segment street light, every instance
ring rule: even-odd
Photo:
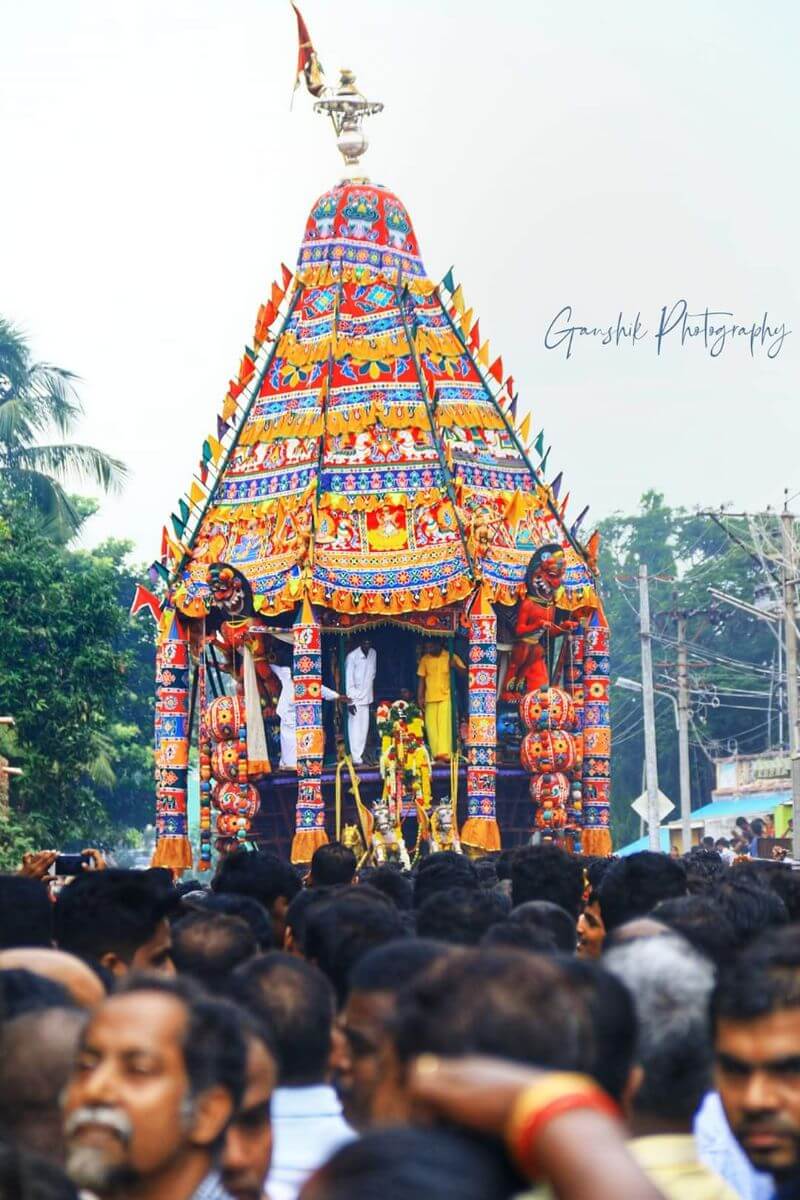
[[[642,684],[635,680],[624,677],[618,677],[615,682],[617,686],[625,690],[642,692]],[[679,721],[677,700],[672,693],[658,688],[653,688],[654,692],[659,695],[666,697],[672,702],[674,710],[676,731],[680,728]]]

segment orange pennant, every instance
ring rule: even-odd
[[[502,383],[503,373],[502,359],[499,356],[491,365],[489,368],[489,373],[498,383]]]
[[[275,308],[279,308],[285,293],[275,281],[272,285],[271,296],[271,300]]]
[[[285,264],[281,263],[282,280],[284,292],[287,290],[293,278],[293,274],[289,268]]]
[[[469,339],[469,344],[472,349],[477,350],[480,342],[480,338],[479,319],[476,319],[475,323],[471,331]]]

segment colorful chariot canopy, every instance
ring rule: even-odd
[[[223,560],[242,571],[251,584],[256,608],[266,617],[293,609],[304,592],[315,603],[338,614],[395,615],[434,610],[463,603],[482,583],[493,601],[512,605],[523,591],[526,566],[537,546],[557,541],[565,547],[568,563],[566,595],[571,608],[590,609],[597,605],[593,572],[578,544],[568,535],[552,491],[528,459],[521,439],[489,383],[503,373],[499,357],[486,371],[457,321],[464,299],[448,304],[427,274],[408,210],[390,190],[362,179],[344,181],[317,198],[306,223],[293,283],[274,337],[261,323],[258,350],[248,349],[222,415],[234,430],[193,535],[177,548],[180,567],[172,586],[175,606],[187,616],[202,616],[209,606],[208,567]],[[270,301],[276,319],[289,272],[285,270],[284,285]]]

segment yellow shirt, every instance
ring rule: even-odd
[[[450,669],[452,664],[464,665],[459,657],[442,651],[438,655],[428,654],[423,655],[419,663],[417,672],[418,676],[425,679],[425,703],[434,703],[449,700],[451,695],[450,680]]]

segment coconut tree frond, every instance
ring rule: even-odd
[[[34,439],[36,430],[30,418],[30,405],[28,397],[24,393],[14,392],[6,399],[0,398],[0,453],[6,448],[11,449],[28,445]]]
[[[5,393],[12,394],[24,388],[30,367],[30,354],[25,336],[8,321],[0,316],[0,401]]]
[[[93,447],[75,444],[55,444],[43,446],[35,445],[14,450],[8,457],[10,463],[28,470],[42,472],[60,479],[76,478],[99,485],[104,491],[118,491],[127,476],[127,469],[122,462]]]
[[[29,390],[35,398],[35,406],[37,418],[37,427],[40,431],[50,425],[55,426],[61,436],[67,436],[83,413],[83,407],[76,393],[75,384],[80,378],[70,371],[47,364],[33,364],[29,376]]]
[[[16,491],[28,497],[32,504],[41,515],[45,534],[63,537],[66,541],[80,527],[81,517],[74,507],[68,495],[59,482],[35,470],[29,470],[15,465],[1,470],[0,477]]]

